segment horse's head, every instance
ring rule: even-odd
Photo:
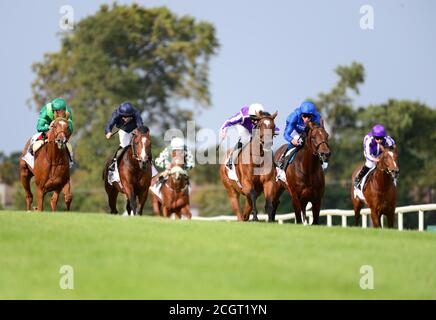
[[[397,150],[395,146],[392,148],[384,148],[384,147],[380,145],[381,151],[382,149],[382,154],[377,164],[377,167],[389,174],[394,179],[398,178],[399,174],[398,158],[397,154]]]
[[[274,120],[277,115],[277,111],[272,114],[265,112],[256,112],[256,116],[254,118],[256,122],[254,129],[255,131],[255,138],[259,140],[259,142],[262,147],[264,151],[270,151],[272,147],[275,128]]]
[[[150,137],[149,128],[144,126],[138,128],[133,131],[133,135],[131,143],[132,149],[132,154],[135,159],[138,160],[141,169],[145,169],[148,163],[150,163],[152,159],[151,152],[151,141]]]
[[[307,144],[311,150],[314,155],[318,156],[321,162],[328,162],[330,157],[331,153],[328,143],[328,138],[329,136],[324,127],[322,121],[320,126],[319,126],[313,122],[309,122],[306,128],[306,140],[305,144]]]
[[[169,176],[170,184],[171,188],[177,191],[181,191],[183,189],[188,185],[189,181],[189,177],[187,171],[182,168],[183,167],[179,165],[175,165],[170,169]]]
[[[64,118],[58,118],[54,120],[53,120],[51,124],[50,123],[50,128],[47,134],[48,141],[51,142],[56,143],[59,149],[60,149],[64,148],[70,137],[71,133],[70,128],[68,122],[68,120]]]

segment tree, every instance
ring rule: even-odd
[[[329,192],[334,192],[333,199],[343,198],[348,194],[345,188],[344,182],[350,179],[352,169],[350,165],[355,166],[361,159],[361,149],[360,149],[362,137],[356,129],[357,117],[358,113],[350,96],[350,91],[359,94],[359,85],[363,84],[365,76],[364,68],[362,64],[354,62],[349,66],[338,66],[335,71],[339,78],[335,86],[327,93],[320,93],[317,99],[313,99],[320,111],[330,135],[329,142],[332,152],[332,156],[326,178],[326,182],[334,188],[326,189],[327,199]],[[328,198],[326,203],[330,203]]]
[[[22,152],[13,152],[8,156],[4,154],[4,153],[0,151],[0,182],[4,182],[4,183],[12,186],[19,178],[19,158]]]
[[[50,99],[59,96],[66,98],[73,110],[75,131],[72,139],[75,150],[77,168],[72,177],[73,187],[81,186],[75,190],[95,190],[93,195],[84,193],[80,209],[95,210],[103,210],[106,205],[98,207],[97,203],[105,203],[101,177],[104,159],[112,156],[117,144],[115,137],[108,144],[104,139],[103,128],[115,107],[124,101],[130,101],[142,112],[144,123],[154,129],[153,135],[172,126],[184,129],[186,121],[191,119],[193,111],[182,106],[179,101],[192,100],[198,109],[210,106],[210,94],[208,88],[208,76],[209,60],[216,52],[219,46],[213,25],[206,22],[198,22],[189,16],[178,17],[164,7],[147,9],[136,4],[130,5],[119,5],[115,4],[111,7],[103,4],[97,13],[80,21],[71,33],[62,35],[60,52],[45,54],[42,62],[35,63],[33,67],[36,77],[32,84],[34,106],[38,108]]]

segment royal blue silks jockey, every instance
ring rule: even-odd
[[[220,132],[220,142],[225,138],[226,132],[229,127],[235,126],[237,130],[238,134],[238,141],[235,147],[232,155],[226,165],[231,169],[232,165],[235,161],[240,151],[244,145],[250,142],[252,134],[253,129],[256,123],[256,113],[261,113],[265,112],[263,107],[260,103],[255,103],[248,106],[242,107],[240,111],[231,117],[227,119],[221,127]],[[280,130],[276,125],[274,132],[274,136],[275,135],[279,134]]]
[[[120,105],[112,114],[111,119],[107,123],[104,130],[106,138],[110,139],[113,134],[111,131],[115,125],[119,129],[118,134],[120,143],[119,147],[115,153],[114,158],[112,162],[109,167],[112,171],[113,170],[118,159],[121,155],[124,148],[130,144],[132,137],[132,131],[137,128],[143,126],[142,118],[139,112],[133,107],[131,103],[125,102]]]
[[[305,131],[306,126],[308,122],[313,122],[320,126],[321,117],[316,108],[315,104],[308,101],[304,101],[301,105],[294,110],[288,117],[286,121],[286,126],[284,132],[284,138],[289,144],[287,150],[283,154],[281,158],[278,162],[279,169],[284,169],[292,155],[297,149],[301,147],[304,142],[303,134]],[[291,148],[292,152],[288,152]]]
[[[374,168],[379,160],[379,158],[382,153],[380,146],[391,148],[391,147],[395,146],[395,141],[391,137],[387,135],[386,130],[382,124],[376,124],[368,134],[364,138],[363,143],[364,153],[366,160],[365,164],[360,171],[356,176],[355,182],[355,186],[357,189],[364,176],[368,173],[370,169]]]

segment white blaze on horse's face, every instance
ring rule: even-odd
[[[269,127],[271,122],[269,121],[271,120],[265,120],[264,123],[267,127]]]
[[[392,159],[393,163],[395,168],[397,168],[397,165],[395,160],[394,159],[394,153],[391,151],[388,152],[388,153]]]
[[[145,161],[146,160],[146,156],[145,147],[147,139],[146,137],[143,137],[141,141],[142,145],[141,155],[140,153],[141,160]]]

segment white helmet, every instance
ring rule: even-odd
[[[185,145],[183,139],[178,137],[176,137],[171,140],[171,146],[172,150],[183,150]]]
[[[255,116],[256,114],[256,112],[262,112],[264,111],[264,107],[260,104],[258,103],[254,103],[249,106],[249,109],[248,114],[251,116]]]

